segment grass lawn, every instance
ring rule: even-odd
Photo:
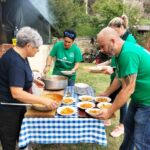
[[[92,65],[93,64],[89,64],[81,63],[80,67],[77,73],[77,78],[76,82],[80,82],[89,84],[91,86],[95,89],[96,94],[97,94],[105,90],[105,88],[109,86],[109,75],[97,74],[89,73],[83,68],[86,66]],[[92,144],[61,144],[41,145],[33,144],[33,149],[36,150],[92,150]],[[118,150],[123,138],[122,136],[118,138],[112,138],[109,134],[118,122],[118,117],[119,113],[117,111],[116,115],[117,117],[113,119],[112,120],[112,126],[106,128],[108,142],[108,146],[106,147],[101,147],[103,146],[96,145],[96,150]],[[0,149],[1,150],[1,147]]]

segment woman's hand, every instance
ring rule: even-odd
[[[46,100],[44,105],[47,105],[45,106],[51,110],[53,110],[57,108],[58,107],[58,103],[55,101],[51,99],[50,101],[50,98],[47,102]]]
[[[34,82],[38,88],[44,88],[45,85],[44,82],[39,79],[35,79]]]
[[[46,65],[43,71],[44,74],[47,74],[50,69],[50,65]]]

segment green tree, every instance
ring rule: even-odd
[[[139,12],[141,11],[136,6],[132,7],[128,4],[123,4],[123,1],[121,0],[106,0],[108,1],[102,0],[96,0],[96,1],[93,5],[93,7],[92,5],[93,10],[98,17],[101,23],[99,26],[101,28],[107,26],[110,20],[114,18],[114,17],[121,16],[123,13],[127,15],[129,19],[129,24],[131,28],[138,23],[141,16]]]
[[[118,0],[96,0],[92,7],[93,8],[93,12],[94,12],[101,22],[100,28],[101,27],[107,26],[107,25],[111,19],[117,16],[121,16],[123,12],[123,6],[122,1]]]
[[[70,28],[75,29],[77,25],[78,21],[79,23],[82,17],[83,18],[82,16],[84,15],[83,11],[84,9],[82,5],[79,5],[78,0],[77,2],[73,0],[49,0],[49,3],[51,7],[49,7],[53,10],[53,14],[54,13],[56,17],[56,21],[57,21],[55,25],[56,29],[58,33],[56,34],[59,34],[61,36],[64,30],[68,28]]]
[[[145,13],[150,14],[150,1],[149,0],[145,0],[144,4],[143,2],[144,8]]]

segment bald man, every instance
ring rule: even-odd
[[[117,89],[122,85],[122,89],[121,90],[116,97],[110,109],[102,109],[98,117],[100,119],[107,119],[111,117],[115,111],[116,111],[127,102],[127,101],[131,96],[131,99],[128,110],[127,115],[124,121],[125,131],[124,139],[122,144],[119,150],[133,150],[133,145],[139,150],[150,150],[150,69],[148,69],[150,65],[150,53],[145,49],[139,45],[124,41],[121,39],[115,30],[109,27],[105,27],[97,36],[97,41],[99,45],[102,52],[110,56],[115,56],[116,68],[116,76],[119,78],[112,82],[112,87],[108,90],[110,94]]]

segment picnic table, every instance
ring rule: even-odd
[[[62,116],[58,114],[54,115],[56,116],[52,118],[38,117],[26,117],[23,119],[20,133],[18,146],[21,148],[26,146],[31,143],[46,144],[67,144],[88,143],[96,143],[96,144],[105,146],[107,145],[107,141],[106,136],[105,127],[102,120],[95,119],[91,117],[85,118],[87,117],[82,117],[78,115],[78,111],[74,114],[70,116]],[[71,105],[76,108],[78,110],[77,106],[77,102],[79,101],[78,97],[79,95],[74,92],[74,86],[68,86],[64,92],[64,96],[68,91],[70,92],[72,97],[76,98],[76,102]],[[87,91],[88,96],[89,95],[94,96],[94,92],[92,88],[90,86]]]

